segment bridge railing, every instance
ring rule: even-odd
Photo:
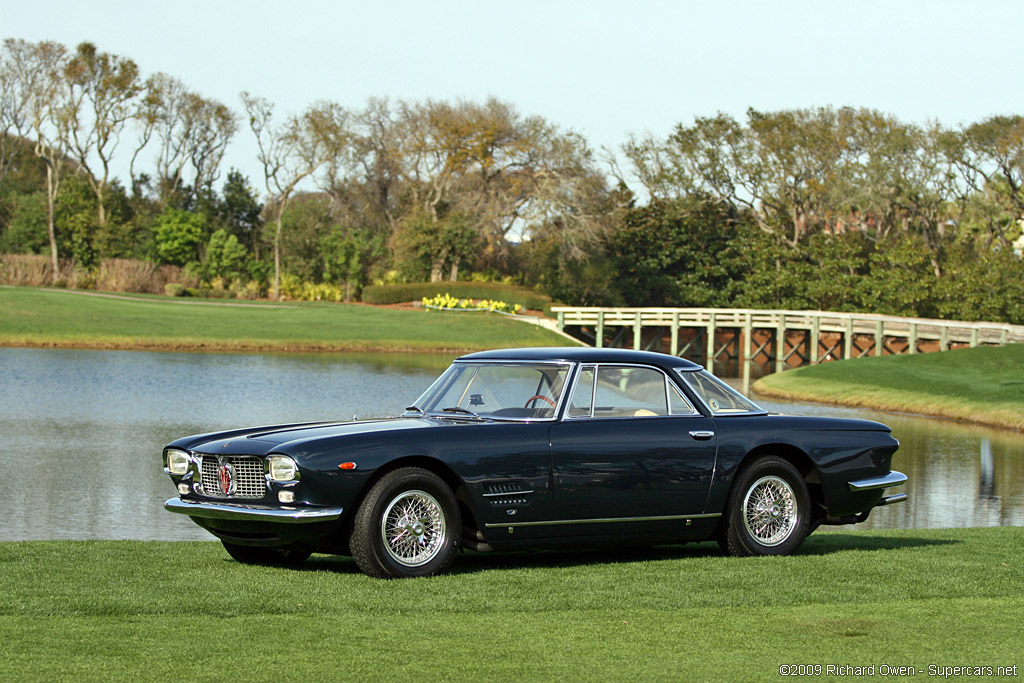
[[[779,371],[794,364],[817,363],[827,359],[850,358],[874,355],[944,351],[956,346],[1001,345],[1009,343],[1024,343],[1024,326],[980,321],[955,321],[868,314],[815,311],[720,308],[614,308],[555,306],[551,310],[557,315],[558,327],[563,332],[568,328],[588,328],[596,346],[605,346],[611,333],[613,343],[629,345],[628,331],[632,331],[632,349],[650,348],[655,342],[659,348],[675,355],[697,354],[711,370],[724,352],[731,359],[748,361],[763,356]],[[669,336],[668,350],[661,347],[663,336]],[[749,372],[749,363],[745,363],[744,374]]]

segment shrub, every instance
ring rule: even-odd
[[[340,302],[344,301],[344,292],[343,288],[326,283],[314,283],[300,280],[296,275],[285,274],[281,280],[281,300],[312,301],[327,301]]]
[[[363,288],[363,302],[379,305],[401,303],[432,298],[446,294],[458,299],[496,300],[511,305],[518,305],[525,309],[544,310],[552,304],[551,298],[523,287],[498,283],[468,282],[453,282],[415,283],[388,285],[374,285]]]
[[[180,283],[173,282],[165,284],[164,289],[166,295],[173,297],[181,297],[185,295],[185,287]]]
[[[38,286],[47,286],[52,284],[53,280],[50,258],[44,255],[20,254],[3,254],[0,258],[0,283],[11,285]],[[67,269],[62,267],[62,273]]]
[[[101,290],[142,293],[160,293],[163,287],[157,276],[157,265],[151,262],[131,259],[106,259],[101,262],[99,272],[95,280],[96,288]]]

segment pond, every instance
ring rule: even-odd
[[[162,502],[176,493],[161,466],[160,448],[178,436],[233,427],[297,421],[362,418],[401,413],[450,362],[452,355],[343,354],[212,354],[24,349],[0,349],[0,466],[4,475],[0,488],[0,540],[89,539],[207,540],[212,537],[184,517],[164,512]],[[877,510],[860,528],[910,528],[1024,525],[1024,440],[1017,434],[924,418],[814,405],[761,401],[767,409],[785,413],[866,417],[888,423],[902,444],[893,466],[909,475],[908,502]]]

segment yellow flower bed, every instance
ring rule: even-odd
[[[426,311],[432,308],[452,310],[485,310],[515,315],[521,310],[522,306],[518,304],[512,305],[502,301],[490,300],[457,299],[449,294],[445,293],[432,298],[424,297],[421,302]]]

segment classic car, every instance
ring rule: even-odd
[[[289,564],[304,561],[312,552],[351,555],[362,572],[375,577],[430,576],[447,570],[462,547],[475,551],[651,545],[714,539],[732,556],[791,554],[818,525],[851,524],[865,520],[873,508],[905,500],[906,493],[887,494],[886,489],[904,484],[906,476],[890,468],[898,443],[885,425],[865,420],[772,415],[695,363],[666,354],[609,349],[536,348],[480,352],[459,357],[402,415],[382,419],[276,425],[191,436],[174,441],[163,450],[164,464],[180,495],[164,503],[167,510],[185,515],[220,539],[229,555],[239,562]]]

